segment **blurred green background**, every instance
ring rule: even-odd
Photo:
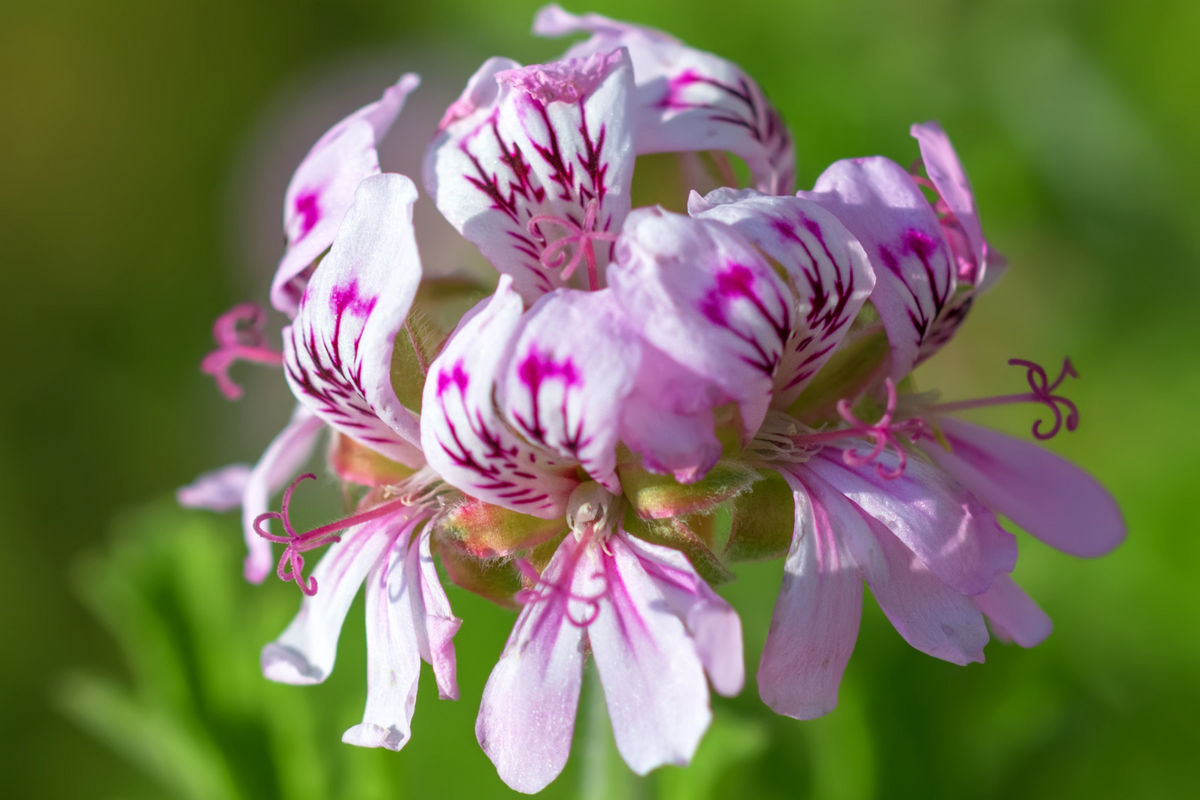
[[[498,52],[532,63],[562,50],[527,33],[537,1],[232,0],[7,0],[0,8],[0,248],[3,285],[0,339],[11,345],[0,398],[0,514],[4,514],[0,610],[0,795],[23,798],[309,798],[492,797],[508,793],[475,743],[472,726],[483,684],[511,626],[512,616],[454,588],[462,700],[439,702],[426,674],[410,744],[401,754],[340,745],[341,732],[359,720],[366,688],[361,604],[350,612],[334,677],[320,688],[276,687],[257,675],[257,650],[284,626],[300,600],[294,586],[242,584],[240,533],[233,517],[177,511],[170,492],[206,468],[255,459],[290,413],[279,373],[239,367],[248,397],[230,406],[198,369],[215,316],[243,298],[261,300],[281,247],[278,214],[287,175],[320,132],[410,68],[426,79],[384,151],[384,168],[412,170],[442,107],[483,59]],[[906,164],[918,155],[908,124],[940,118],[972,176],[988,237],[1013,263],[1007,279],[978,305],[965,331],[918,379],[950,399],[1021,389],[1021,373],[1003,364],[1012,355],[1053,363],[1069,353],[1083,377],[1069,386],[1084,415],[1080,430],[1051,444],[1101,477],[1120,498],[1132,532],[1126,545],[1098,562],[1075,561],[1023,536],[1017,578],[1056,620],[1055,634],[1033,651],[991,643],[986,664],[959,669],[909,649],[870,602],[836,713],[809,724],[772,716],[750,684],[740,698],[716,703],[716,720],[693,767],[635,780],[620,766],[586,695],[572,764],[546,794],[555,797],[1193,797],[1200,780],[1200,613],[1196,511],[1200,427],[1191,416],[1200,385],[1194,302],[1200,270],[1200,118],[1200,4],[1192,0],[889,0],[714,2],[707,0],[598,1],[590,9],[656,26],[744,65],[781,108],[796,135],[802,188],[835,158],[882,153]],[[725,593],[743,614],[750,672],[754,673],[779,577],[779,563],[747,566]],[[421,249],[451,267],[471,257],[445,241],[427,207]],[[1036,411],[980,411],[980,420],[1024,434]],[[333,513],[337,492],[328,480],[310,515]]]

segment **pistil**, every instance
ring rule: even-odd
[[[548,270],[562,268],[561,277],[565,282],[572,276],[582,258],[587,262],[590,290],[599,290],[599,276],[593,242],[597,240],[612,242],[618,238],[616,233],[594,230],[599,203],[594,197],[586,204],[584,223],[582,227],[570,219],[554,215],[536,215],[529,220],[527,227],[531,235],[546,239],[539,226],[544,223],[553,223],[566,229],[568,233],[545,247],[540,256],[539,261],[542,267]],[[572,244],[576,245],[568,262],[566,250]]]
[[[1030,392],[933,405],[926,410],[930,413],[937,414],[951,413],[979,408],[1020,403],[1037,403],[1047,406],[1054,415],[1054,426],[1048,431],[1043,431],[1044,419],[1037,420],[1032,427],[1032,435],[1039,440],[1047,440],[1054,437],[1064,425],[1069,432],[1076,430],[1079,423],[1079,413],[1075,404],[1067,398],[1054,393],[1067,377],[1079,378],[1069,358],[1065,358],[1059,377],[1051,384],[1044,368],[1035,362],[1021,359],[1010,359],[1007,364],[1026,367],[1027,371],[1026,377],[1030,387]]]

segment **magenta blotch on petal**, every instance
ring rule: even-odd
[[[496,408],[493,399],[497,379],[507,368],[523,308],[521,298],[513,291],[511,279],[504,275],[495,294],[457,330],[431,366],[423,393],[422,445],[430,466],[447,482],[470,496],[517,511],[549,520],[562,515],[570,492],[578,485],[573,463],[544,447],[531,444],[510,427]]]
[[[271,302],[277,309],[293,317],[296,313],[311,264],[331,246],[360,182],[380,171],[376,148],[402,109],[406,96],[419,85],[419,77],[405,73],[396,84],[388,88],[380,100],[366,106],[341,121],[322,136],[298,167],[285,193],[284,222],[287,250],[280,263],[271,287]]]
[[[751,438],[764,418],[771,396],[773,379],[792,328],[792,297],[789,289],[747,240],[723,223],[672,214],[656,207],[632,212],[617,244],[616,261],[608,268],[613,293],[642,337],[667,356],[721,389],[741,406],[745,438]]]
[[[771,197],[747,190],[718,189],[702,199],[694,192],[689,201],[689,213],[694,217],[727,223],[784,268],[788,274],[795,301],[793,328],[781,365],[775,375],[773,405],[785,408],[799,395],[833,353],[875,286],[876,278],[861,244],[832,214],[811,201],[795,197]]]
[[[296,398],[332,427],[392,460],[414,467],[421,466],[419,419],[399,402],[391,383],[391,358],[395,337],[405,323],[422,274],[412,223],[412,208],[417,196],[416,187],[405,176],[385,174],[363,180],[333,247],[305,291],[295,322],[284,332],[286,376]]]

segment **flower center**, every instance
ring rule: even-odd
[[[548,242],[539,258],[540,265],[547,270],[562,268],[561,277],[565,282],[572,276],[581,259],[587,262],[590,289],[594,291],[600,288],[594,245],[595,240],[613,242],[618,238],[616,233],[595,230],[598,202],[596,198],[592,198],[586,206],[584,221],[582,227],[570,219],[554,215],[536,215],[529,220],[527,227],[530,234]],[[568,233],[551,243],[539,227],[545,223],[552,223],[565,229]],[[575,245],[568,260],[568,247]]]
[[[600,588],[592,594],[583,594],[573,591],[576,571],[580,560],[592,545],[606,550],[605,542],[613,531],[620,508],[620,498],[613,495],[596,482],[589,481],[578,485],[568,500],[566,520],[578,543],[555,581],[546,580],[527,559],[518,559],[516,563],[522,574],[533,584],[532,588],[520,591],[513,597],[517,602],[523,604],[557,600],[565,603],[568,622],[584,629],[594,622],[600,611],[599,603],[609,592],[609,580],[602,570],[591,575],[591,580],[600,582]]]
[[[283,353],[268,348],[263,330],[266,316],[262,308],[254,303],[243,303],[218,317],[213,326],[213,336],[219,348],[207,354],[201,362],[201,370],[215,379],[219,388],[226,398],[232,400],[240,399],[243,389],[231,379],[228,373],[229,369],[236,361],[241,360],[276,366],[283,365]]]

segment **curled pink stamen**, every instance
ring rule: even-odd
[[[926,430],[926,423],[921,418],[913,418],[896,423],[892,422],[897,403],[897,391],[893,381],[887,377],[885,384],[887,395],[887,404],[885,412],[877,422],[869,424],[858,419],[851,410],[849,402],[845,399],[839,400],[836,406],[839,415],[850,425],[850,429],[836,432],[844,436],[849,435],[869,437],[875,442],[872,450],[865,454],[854,448],[843,450],[843,460],[849,466],[857,468],[876,461],[890,445],[899,461],[895,469],[887,470],[882,463],[875,463],[877,474],[886,480],[896,480],[904,474],[907,463],[907,456],[899,438],[899,434],[908,434],[911,441],[919,438]]]
[[[339,532],[348,528],[391,513],[401,506],[410,504],[407,496],[384,503],[369,510],[302,533],[297,533],[291,524],[289,510],[292,494],[300,481],[317,478],[313,473],[305,473],[298,476],[285,491],[279,512],[266,512],[256,517],[252,526],[258,535],[272,542],[284,544],[285,548],[277,566],[277,576],[284,581],[295,581],[305,595],[312,596],[317,593],[317,579],[311,575],[307,583],[303,576],[304,559],[302,553],[340,540]],[[273,534],[263,526],[271,519],[277,519],[282,522],[286,535]]]
[[[243,395],[242,388],[231,379],[228,373],[231,366],[239,360],[277,366],[283,364],[283,354],[267,347],[263,329],[266,319],[265,311],[255,303],[243,303],[218,317],[213,326],[213,336],[218,345],[217,349],[206,355],[201,363],[201,370],[215,379],[220,390],[228,400],[237,400]]]
[[[597,240],[613,242],[618,238],[615,233],[594,230],[599,202],[593,197],[586,206],[584,223],[582,227],[570,219],[553,215],[537,215],[528,220],[527,229],[532,236],[546,239],[539,226],[544,223],[553,223],[566,229],[568,233],[545,247],[539,258],[540,265],[547,270],[562,268],[561,276],[564,281],[572,276],[581,259],[585,259],[588,266],[590,289],[599,290],[599,279],[593,241]],[[574,245],[569,262],[567,258],[567,247]]]
[[[1055,416],[1052,430],[1043,431],[1046,419],[1038,419],[1032,427],[1032,436],[1043,441],[1054,437],[1065,426],[1070,433],[1076,430],[1079,423],[1079,412],[1075,404],[1067,398],[1054,393],[1068,376],[1079,378],[1070,358],[1065,358],[1059,375],[1053,383],[1049,382],[1047,374],[1042,366],[1034,362],[1022,359],[1009,359],[1008,365],[1025,367],[1031,392],[934,405],[928,410],[935,413],[949,413],[985,407],[1017,403],[1032,402],[1047,406]]]
[[[599,601],[609,594],[609,583],[606,575],[600,572],[595,573],[591,578],[602,580],[603,587],[594,595],[581,595],[571,592],[569,588],[557,583],[544,580],[533,565],[526,559],[517,559],[516,564],[522,575],[535,584],[534,588],[519,590],[514,596],[514,600],[523,605],[551,599],[556,594],[562,596],[566,605],[566,616],[569,623],[582,629],[589,626],[597,619],[600,612]],[[571,600],[583,604],[587,607],[587,616],[581,620],[572,615],[570,606]],[[566,574],[568,579],[572,576],[573,570],[568,569]]]

